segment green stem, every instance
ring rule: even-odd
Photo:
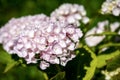
[[[96,34],[98,33],[95,34],[91,34],[85,37],[94,36],[99,36],[108,35],[112,36],[110,35],[115,35],[120,36],[118,33],[114,32],[105,32],[101,33]]]
[[[86,45],[82,47],[84,48],[84,49],[88,51],[88,52],[92,54],[92,57],[96,57],[95,53],[87,46]]]
[[[103,49],[103,48],[115,46],[115,47],[119,47],[120,45],[120,43],[109,43],[99,46],[99,49]]]

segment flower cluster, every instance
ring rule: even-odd
[[[68,61],[75,57],[75,55],[72,51],[76,49],[78,42],[79,44],[79,38],[81,38],[83,34],[82,33],[82,32],[76,25],[67,23],[68,22],[60,21],[59,21],[54,18],[45,16],[46,15],[41,14],[39,15],[31,16],[27,16],[20,18],[16,19],[12,19],[4,26],[0,29],[0,43],[2,43],[5,50],[11,54],[16,54],[20,57],[25,59],[27,63],[27,64],[32,63],[38,63],[36,62],[40,61],[40,68],[44,70],[45,69],[51,64],[59,64],[63,66],[65,66]]]
[[[69,23],[70,24],[75,24],[79,26],[80,25],[79,21],[81,20],[84,24],[87,24],[89,21],[89,19],[86,15],[86,11],[82,5],[72,4],[67,3],[60,6],[60,7],[51,13],[51,17],[54,17],[59,20],[63,20]]]
[[[13,18],[6,24],[0,29],[0,43],[7,44],[8,41],[14,38],[21,33],[22,30],[25,30],[23,29],[27,26],[25,25],[32,24],[29,26],[32,26],[33,21],[35,23],[39,23],[39,21],[46,20],[48,17],[46,15],[42,14],[37,14],[39,15],[31,16],[27,16],[23,17],[16,19],[18,18]]]
[[[102,42],[105,37],[105,35],[97,36],[94,34],[100,34],[106,31],[107,30],[111,32],[115,32],[116,30],[120,28],[120,23],[118,22],[116,22],[109,24],[109,21],[108,20],[104,20],[106,21],[98,22],[97,26],[96,26],[90,30],[86,33],[86,37],[85,40],[87,45],[93,47],[91,46],[96,46],[97,45],[101,42]],[[120,30],[119,29],[119,31],[120,31]],[[119,35],[119,32],[118,33]]]
[[[105,80],[111,80],[112,78],[113,77],[119,74],[120,72],[120,68],[117,68],[116,70],[108,72],[109,71],[102,71],[102,74],[106,75],[105,76]]]
[[[104,14],[113,14],[115,16],[119,16],[120,14],[120,0],[106,0],[102,5],[101,13]]]

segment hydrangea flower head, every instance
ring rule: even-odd
[[[55,17],[56,19],[63,20],[67,21],[69,24],[77,24],[79,27],[80,23],[79,21],[81,20],[84,24],[87,24],[89,21],[89,19],[86,15],[86,11],[83,6],[84,5],[72,4],[67,3],[60,6],[60,7],[51,13],[51,17]]]
[[[32,26],[33,21],[34,23],[38,23],[40,21],[38,20],[43,20],[47,19],[47,16],[43,14],[37,14],[39,15],[30,16],[26,16],[19,18],[12,18],[11,21],[10,19],[8,23],[3,26],[0,30],[0,43],[4,43],[8,42],[11,38],[14,38],[21,33],[21,31],[27,26],[25,25],[32,24],[29,26]]]
[[[10,53],[11,54],[16,54],[20,57],[25,59],[27,63],[27,64],[32,63],[37,63],[38,60],[40,60],[40,68],[42,69],[46,69],[51,64],[59,64],[63,66],[65,66],[68,61],[75,57],[75,55],[73,52],[73,50],[75,50],[77,46],[78,41],[79,43],[79,38],[81,38],[83,34],[82,35],[82,31],[73,24],[69,24],[66,22],[55,20],[54,18],[50,18],[43,16],[42,19],[37,19],[33,21],[31,19],[32,17],[24,17],[25,23],[23,20],[23,23],[19,22],[23,18],[17,18],[18,22],[14,23],[14,21],[7,24],[10,26],[6,26],[4,26],[1,31],[0,34],[2,34],[2,35],[6,33],[9,35],[6,36],[1,38],[1,40],[7,40],[5,41],[6,42],[2,41],[3,43],[4,49]],[[18,31],[20,30],[19,34],[17,34],[16,36],[9,34],[9,28],[11,30],[13,29],[11,28],[15,29],[12,26],[16,26],[15,28],[16,28],[19,27]],[[22,29],[20,28],[24,25],[24,26]],[[27,23],[27,20],[30,20],[30,22],[28,21]],[[10,37],[8,39],[8,36],[12,36]],[[35,56],[37,55],[38,57]],[[37,16],[36,18],[38,18]],[[11,26],[9,25],[13,25]],[[16,32],[14,33],[16,34]],[[34,22],[35,21],[37,22]]]
[[[106,0],[102,5],[101,13],[104,14],[113,14],[115,16],[119,16],[120,14],[120,0]]]

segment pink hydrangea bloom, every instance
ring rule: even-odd
[[[67,21],[69,24],[76,24],[78,27],[80,24],[79,20],[80,21],[81,21],[85,24],[87,24],[89,21],[89,19],[86,15],[86,11],[83,6],[84,5],[72,4],[67,3],[60,6],[60,7],[51,13],[51,17],[55,17],[56,19],[63,20]]]
[[[43,20],[44,20],[48,17],[46,15],[42,14],[37,14],[39,15],[30,16],[26,16],[19,18],[13,18],[6,24],[0,29],[0,43],[4,43],[8,42],[11,38],[14,38],[21,33],[21,32],[26,26],[27,25],[32,24],[29,26],[32,26],[33,22],[35,23],[39,23],[39,19],[40,21]]]
[[[16,54],[20,57],[25,59],[27,63],[27,64],[32,63],[37,63],[38,60],[42,61],[40,63],[41,70],[42,69],[46,69],[51,64],[59,64],[63,66],[65,66],[68,61],[75,57],[75,54],[73,54],[73,50],[75,50],[77,46],[76,44],[79,43],[79,38],[83,37],[81,36],[83,35],[81,30],[74,25],[68,24],[68,23],[63,21],[59,21],[53,18],[49,18],[43,15],[39,15],[39,17],[31,16],[28,18],[29,17],[24,17],[16,19],[13,21],[11,21],[4,26],[3,27],[0,33],[3,37],[1,37],[1,41],[3,44],[4,49],[10,53],[11,54]],[[12,30],[14,33],[14,34],[10,34],[10,31],[8,30]],[[2,35],[7,34],[7,36],[4,36]],[[16,26],[17,27],[12,27],[12,26]],[[14,35],[15,33],[17,35]],[[16,33],[19,32],[18,34]],[[15,23],[16,21],[16,25]]]

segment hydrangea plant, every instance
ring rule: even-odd
[[[105,0],[101,5],[100,13],[98,12],[97,11],[98,16],[96,16],[88,17],[87,11],[86,10],[84,6],[76,3],[72,4],[73,3],[65,3],[61,5],[53,11],[50,13],[50,17],[42,13],[34,15],[23,16],[18,18],[14,18],[10,19],[7,23],[0,28],[0,43],[2,47],[1,48],[0,56],[1,60],[5,61],[7,65],[3,73],[7,73],[12,68],[17,66],[28,67],[32,65],[33,66],[38,67],[37,71],[41,71],[42,80],[111,80],[115,79],[116,80],[120,79],[118,76],[120,75],[120,61],[119,63],[120,55],[120,20],[118,20],[118,19],[120,15],[120,0]],[[110,21],[109,16],[111,16],[115,18],[115,20],[111,20]],[[96,19],[102,19],[97,21]],[[5,57],[7,58],[2,58]]]

